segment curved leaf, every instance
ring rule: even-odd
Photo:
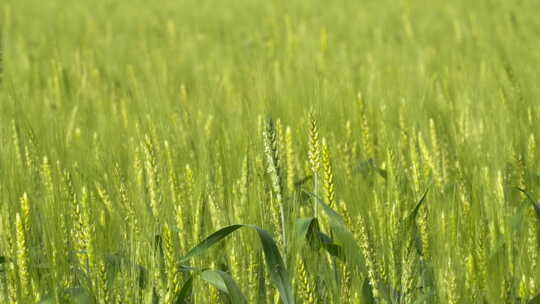
[[[188,304],[192,301],[191,300],[193,285],[193,276],[190,276],[186,282],[183,285],[180,291],[176,297],[174,303],[175,304]]]
[[[303,245],[306,240],[312,249],[318,250],[321,247],[327,251],[331,255],[338,258],[342,259],[344,258],[343,253],[341,246],[334,244],[332,238],[325,234],[320,231],[320,227],[317,218],[310,217],[312,218],[303,218],[297,219],[295,226],[296,226],[296,237],[299,247]]]
[[[280,293],[283,304],[290,304],[294,303],[294,299],[292,291],[292,287],[289,278],[289,276],[275,242],[269,234],[264,230],[255,226],[249,226],[258,232],[263,249],[271,280]]]
[[[408,217],[409,221],[410,224],[414,223],[414,219],[415,220],[421,206],[425,200],[427,196],[428,190],[429,192],[429,186],[424,192],[421,198],[418,202],[415,207],[411,213]]]
[[[316,199],[322,209],[328,217],[330,221],[330,226],[337,242],[342,245],[340,254],[345,256],[355,262],[354,264],[358,266],[360,272],[367,273],[367,267],[366,269],[364,258],[361,253],[362,252],[352,233],[346,228],[344,221],[341,215],[329,206],[318,196],[308,191],[302,190],[307,194]]]
[[[330,255],[342,260],[346,257],[344,257],[344,252],[342,247],[336,244],[332,243],[323,243],[323,246],[324,248]]]
[[[406,232],[406,235],[411,239],[408,239],[408,250],[412,250],[413,246],[414,246],[419,254],[422,255],[422,247],[420,244],[420,237],[416,228],[415,224],[416,218],[418,214],[420,209],[426,198],[429,190],[429,186],[424,192],[421,198],[417,203],[414,208],[403,223],[404,228],[403,226],[402,230]]]
[[[217,288],[227,293],[229,296],[231,304],[244,304],[248,302],[245,297],[242,293],[239,287],[234,280],[228,273],[218,270],[207,270],[201,273],[201,278],[209,283],[213,285]]]
[[[295,227],[296,239],[298,243],[298,246],[302,247],[307,240],[309,245],[313,248],[318,249],[320,246],[319,238],[317,237],[320,232],[320,230],[317,218],[311,217],[309,218],[301,218],[296,220]]]
[[[268,232],[256,226],[250,225],[242,225],[238,224],[225,227],[213,233],[189,251],[180,261],[184,262],[191,258],[202,254],[232,233],[240,228],[245,227],[253,229],[257,232],[261,243],[272,283],[278,290],[284,304],[289,304],[294,303],[292,288],[287,270],[275,242]]]
[[[233,232],[244,226],[245,225],[232,225],[223,228],[213,233],[188,252],[181,260],[181,262],[185,262],[192,257],[200,255],[207,251],[210,248]]]
[[[234,280],[228,273],[219,270],[201,269],[193,268],[185,268],[185,271],[195,271],[196,273],[189,276],[188,280],[185,282],[180,291],[175,297],[174,304],[186,304],[191,303],[192,290],[193,286],[193,281],[196,276],[200,275],[202,279],[222,291],[228,294],[229,297],[232,304],[238,303],[243,304],[247,303],[245,297],[242,293],[239,287]]]
[[[309,231],[316,220],[316,218],[311,217],[309,218],[301,218],[297,219],[295,225],[295,229],[297,237],[298,240],[302,241],[306,239],[308,232]]]

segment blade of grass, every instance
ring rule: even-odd
[[[364,259],[361,253],[361,250],[356,241],[353,235],[345,226],[344,221],[341,215],[326,204],[321,198],[314,194],[303,189],[303,192],[316,199],[319,205],[321,205],[322,209],[329,219],[331,229],[338,244],[342,246],[342,255],[346,258],[353,262],[352,265],[356,265],[361,273],[367,274],[367,270]]]
[[[294,303],[294,298],[288,272],[275,242],[268,232],[254,225],[242,225],[238,224],[225,227],[213,233],[189,251],[181,260],[181,262],[185,262],[191,258],[205,253],[210,248],[237,230],[244,227],[254,229],[257,233],[261,243],[272,283],[278,290],[284,304],[289,304]]]
[[[312,217],[310,218],[301,218],[296,220],[295,226],[297,245],[300,247],[302,247],[306,241],[312,249],[317,250],[322,247],[324,249],[331,255],[340,259],[344,259],[343,251],[341,246],[334,244],[332,238],[325,234],[320,231],[320,226],[317,219]]]
[[[193,288],[193,280],[194,278],[192,274],[188,279],[183,285],[174,302],[176,304],[189,304],[191,301],[192,292]]]
[[[230,303],[233,304],[243,304],[248,302],[245,297],[242,293],[238,285],[230,275],[225,272],[218,270],[206,270],[201,274],[201,278],[229,295]]]

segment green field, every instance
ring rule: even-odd
[[[420,1],[366,0],[362,1],[236,0],[128,1],[2,0],[0,10],[0,303],[155,304],[230,303],[392,303],[415,304],[448,303],[540,303],[540,166],[537,145],[540,138],[540,1],[534,0]]]

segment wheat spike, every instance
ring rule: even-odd
[[[325,201],[331,208],[335,209],[335,195],[334,176],[330,154],[329,148],[325,138],[323,138],[322,146],[323,166],[323,186],[325,190]]]

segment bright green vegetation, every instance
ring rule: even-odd
[[[539,226],[540,173],[538,143],[540,136],[540,2],[533,0],[411,1],[252,1],[248,0],[122,1],[3,0],[0,5],[1,46],[0,123],[0,303],[234,303],[540,303]]]

